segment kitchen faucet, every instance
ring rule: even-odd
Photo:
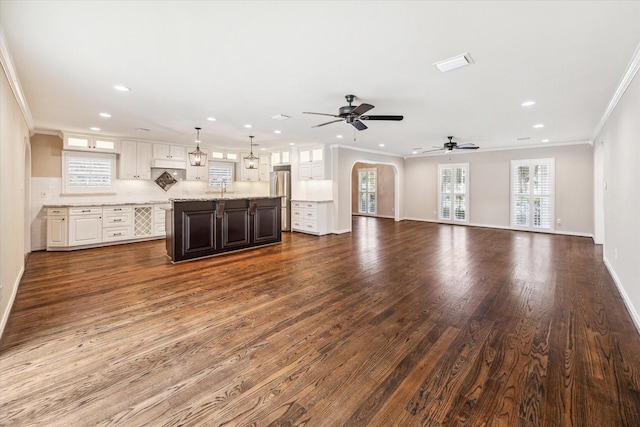
[[[220,184],[221,191],[220,198],[224,197],[224,193],[226,192],[226,181],[223,179],[221,179],[221,186]]]

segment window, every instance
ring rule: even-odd
[[[462,223],[468,223],[469,215],[468,210],[469,197],[468,190],[468,163],[463,164],[442,164],[438,166],[439,184],[439,220],[444,221],[452,221]]]
[[[62,151],[63,192],[77,194],[91,194],[108,193],[113,192],[113,182],[115,170],[115,154],[90,153],[69,151]]]
[[[208,185],[211,188],[221,188],[224,181],[224,187],[228,190],[232,189],[234,178],[234,173],[235,163],[219,162],[209,162]]]
[[[520,160],[511,162],[511,227],[521,229],[535,231],[553,231],[554,199],[555,159],[536,159],[534,160]]]
[[[362,214],[369,214],[376,215],[376,200],[377,178],[377,171],[374,167],[369,169],[358,169],[359,203],[358,212]]]

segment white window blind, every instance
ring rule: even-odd
[[[231,189],[233,185],[234,176],[233,172],[236,165],[232,163],[220,162],[209,162],[208,186],[214,188],[221,188],[224,180],[224,187],[227,189]]]
[[[373,167],[368,169],[358,169],[359,195],[359,205],[358,212],[362,214],[370,214],[375,215],[377,207],[376,198],[377,200],[377,170]]]
[[[469,219],[469,208],[468,204],[469,200],[468,169],[469,169],[468,162],[464,164],[442,164],[438,166],[438,172],[439,178],[438,182],[439,188],[439,220],[444,221],[452,221],[456,222],[467,223]]]
[[[87,194],[96,193],[107,193],[112,192],[113,182],[115,171],[115,154],[89,153],[67,151],[63,151],[62,156],[62,164],[64,193],[82,193]]]
[[[532,159],[511,161],[511,227],[514,228],[535,231],[553,231],[554,201],[555,159]]]

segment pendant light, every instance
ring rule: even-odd
[[[199,133],[201,129],[200,127],[195,127],[197,132],[196,143],[196,147],[195,151],[189,153],[189,157],[191,166],[195,166],[198,167],[202,166],[206,166],[207,154],[200,150],[200,140]]]
[[[246,169],[257,169],[258,167],[259,157],[255,156],[252,151],[253,144],[253,140],[254,136],[250,136],[250,155],[243,158],[244,162],[244,165]]]

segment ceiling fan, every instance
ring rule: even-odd
[[[353,106],[352,103],[356,97],[355,95],[345,95],[348,105],[339,108],[339,114],[337,115],[324,113],[306,112],[302,114],[314,114],[335,117],[339,119],[313,126],[311,127],[319,127],[342,121],[353,125],[359,131],[367,129],[367,126],[361,121],[372,120],[383,120],[398,121],[403,120],[403,115],[365,115],[363,114],[374,108],[374,106],[366,103],[361,104],[357,106]]]
[[[444,143],[442,147],[435,147],[435,149],[423,151],[423,153],[438,151],[445,150],[446,152],[450,152],[454,149],[476,149],[481,148],[472,143],[459,144],[453,141],[452,142],[453,136],[448,136],[449,141]]]

